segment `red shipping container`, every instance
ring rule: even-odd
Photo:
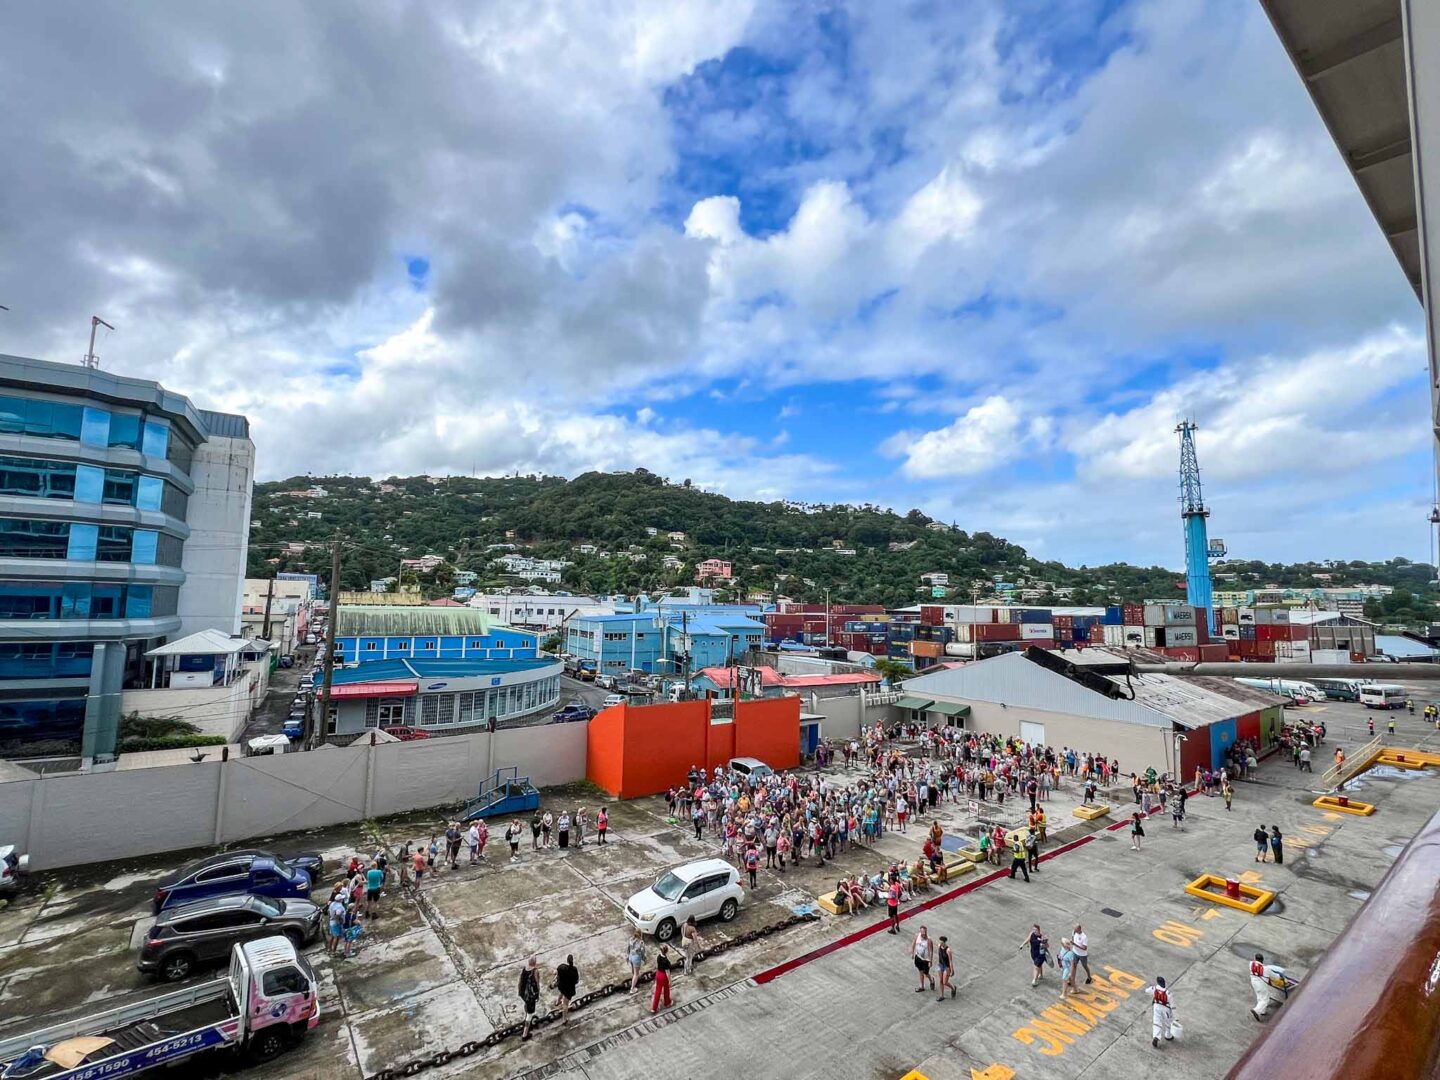
[[[1124,625],[1131,625],[1144,626],[1144,609],[1143,605],[1135,604],[1126,604],[1122,606],[1122,620]]]
[[[1256,630],[1257,640],[1273,644],[1277,640],[1289,640],[1289,625],[1257,625]],[[1273,655],[1273,647],[1270,654]]]
[[[1220,644],[1206,644],[1199,647],[1200,658],[1201,662],[1226,662],[1229,657],[1229,644],[1224,643]]]
[[[1289,626],[1290,634],[1289,640],[1294,641],[1309,641],[1309,626],[1301,624],[1292,624]]]
[[[1253,659],[1257,655],[1256,650],[1257,641],[1245,639],[1228,642],[1235,649],[1238,656],[1242,659]]]
[[[1049,650],[1056,648],[1056,641],[1053,639],[1027,639],[1024,643],[1027,647],[1031,647]]]
[[[1275,655],[1275,641],[1255,641],[1256,651],[1256,656],[1261,659],[1272,660]]]
[[[1071,630],[1074,626],[1074,620],[1073,616],[1061,615],[1055,615],[1053,618],[1053,624],[1057,630]]]
[[[1019,640],[1021,632],[1019,623],[986,623],[976,624],[974,628],[975,640],[980,641],[1010,641]]]
[[[1176,647],[1156,650],[1163,655],[1174,660],[1193,662],[1199,661],[1200,655],[1198,647]]]
[[[917,641],[911,642],[911,652],[914,657],[937,658],[944,655],[944,646],[938,642]]]
[[[920,612],[920,621],[922,625],[937,626],[944,625],[943,608],[937,605],[926,605],[921,607]]]

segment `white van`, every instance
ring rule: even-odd
[[[642,933],[653,934],[661,942],[669,941],[687,919],[693,917],[698,921],[715,916],[728,923],[737,915],[745,897],[738,870],[726,861],[716,858],[689,863],[664,874],[653,884],[631,896],[625,906],[625,918]]]
[[[1403,687],[1393,684],[1371,684],[1360,687],[1359,700],[1367,709],[1404,709],[1407,694]]]

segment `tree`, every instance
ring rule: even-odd
[[[905,665],[886,657],[876,659],[875,671],[891,684],[896,684],[914,675],[914,671]]]

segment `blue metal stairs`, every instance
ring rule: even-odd
[[[494,771],[494,775],[481,783],[477,797],[467,803],[462,814],[462,820],[469,821],[484,817],[528,814],[539,808],[540,801],[538,789],[531,783],[529,776],[519,777],[517,766]]]

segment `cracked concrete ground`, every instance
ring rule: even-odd
[[[1078,793],[1062,790],[1050,808],[1055,842],[1092,838],[1047,862],[1032,883],[990,882],[908,920],[900,939],[882,933],[848,944],[763,986],[750,977],[874,923],[873,916],[822,919],[730,950],[674,981],[676,1009],[651,1021],[647,994],[604,999],[523,1044],[515,1040],[423,1076],[505,1077],[536,1073],[597,1080],[645,1075],[728,1076],[768,1061],[789,1076],[899,1077],[917,1066],[934,1080],[999,1065],[1019,1076],[1118,1077],[1149,1075],[1157,1066],[1183,1077],[1220,1076],[1258,1029],[1247,1013],[1244,959],[1258,948],[1303,977],[1438,802],[1440,775],[1371,773],[1358,782],[1381,811],[1371,819],[1327,815],[1309,806],[1314,776],[1271,762],[1255,783],[1241,785],[1232,814],[1218,800],[1192,799],[1187,831],[1172,834],[1168,819],[1152,819],[1144,851],[1131,853],[1126,837],[1070,818]],[[302,1046],[248,1076],[356,1079],[483,1036],[520,1018],[515,986],[520,965],[533,954],[547,973],[568,954],[581,971],[581,992],[626,977],[623,901],[666,869],[718,849],[666,820],[663,799],[647,799],[610,805],[611,844],[531,853],[527,829],[519,863],[511,864],[494,821],[488,863],[433,875],[418,899],[391,888],[357,958],[337,962],[311,950],[321,981],[322,1024]],[[43,875],[18,902],[0,912],[0,1035],[154,991],[132,967],[155,878],[194,853]],[[701,926],[710,944],[775,921],[833,888],[835,878],[915,858],[923,831],[915,828],[819,869],[813,859],[783,874],[767,870],[736,922]],[[1086,923],[1100,987],[1060,1010],[1053,974],[1031,991],[1021,942],[1035,919],[1057,940],[1077,919]],[[321,849],[329,862],[430,836],[439,824],[433,815],[417,814],[367,827],[358,825],[275,839],[275,850]],[[907,945],[919,921],[951,938],[959,964],[957,999],[943,1003],[915,992]],[[1185,879],[1206,872],[1255,873],[1280,899],[1256,918],[1191,900],[1180,891]],[[1185,1042],[1152,1051],[1147,1014],[1131,984],[1159,973],[1171,980],[1187,1030]],[[1289,838],[1286,864],[1254,866],[1248,835],[1260,821],[1279,823]],[[1363,741],[1364,711],[1334,702],[1323,711],[1335,742],[1354,747]],[[1402,716],[1397,745],[1435,746],[1440,741],[1417,720]],[[551,809],[598,804],[593,790],[546,791]],[[938,817],[953,832],[969,823],[967,808],[942,804]],[[1019,816],[1019,801],[985,816]]]

